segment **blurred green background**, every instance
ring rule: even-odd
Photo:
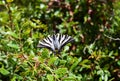
[[[0,0],[0,81],[120,81],[120,24],[120,0]],[[51,54],[51,50],[45,49],[37,48],[38,41],[50,35],[55,33],[59,33],[66,34],[72,36],[75,40],[75,42],[71,44],[67,44],[64,48],[59,56],[61,57],[60,59],[57,55]]]

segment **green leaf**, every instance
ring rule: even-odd
[[[30,34],[31,30],[29,27],[28,29],[25,29],[27,30],[23,33],[26,35]]]
[[[17,44],[10,43],[6,45],[8,46],[15,49],[19,49],[20,47],[19,48],[18,44]]]
[[[54,64],[54,62],[59,58],[55,57],[51,57],[49,61],[48,60],[48,65]]]
[[[62,79],[66,80],[64,81],[75,81],[76,78],[74,77],[67,77]]]
[[[106,73],[104,77],[105,78],[104,81],[108,81],[108,75]]]
[[[67,74],[67,68],[57,68],[59,69],[55,70],[55,73],[59,75],[59,74],[64,75],[66,72]]]
[[[10,72],[3,68],[5,67],[2,67],[1,69],[0,67],[0,73],[4,75],[8,75],[9,73]]]
[[[90,64],[91,61],[87,59],[84,60],[79,64],[86,68],[90,68],[91,67]]]
[[[91,60],[85,59],[80,63],[83,63],[84,64],[89,62]]]
[[[60,64],[62,65],[66,64],[67,61],[65,60],[60,60]]]
[[[82,59],[81,57],[71,66],[70,70],[72,71],[79,63]]]
[[[33,42],[32,38],[28,38],[27,41],[30,46]]]
[[[42,9],[45,8],[45,4],[40,4],[40,8]]]
[[[13,0],[6,0],[8,3],[15,1]]]
[[[68,51],[69,50],[69,46],[65,46],[64,49],[64,51]]]
[[[6,34],[11,35],[13,37],[18,39],[20,37],[17,35],[18,34],[11,31],[7,31],[9,32],[6,32]]]
[[[12,81],[16,81],[16,76],[15,76],[10,80]]]
[[[45,58],[50,57],[48,56],[49,54],[47,49],[43,49],[42,56],[40,57]]]
[[[54,79],[53,75],[48,74],[47,77],[48,81],[54,81]]]
[[[118,60],[117,63],[120,67],[120,60]]]
[[[112,56],[114,52],[115,51],[111,51],[109,54],[109,56]]]

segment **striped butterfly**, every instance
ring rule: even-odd
[[[67,44],[74,41],[74,40],[71,36],[59,34],[60,33],[49,36],[46,38],[44,38],[41,42],[40,40],[38,45],[36,46],[42,48],[47,48],[54,52],[55,54],[61,52],[62,48]]]

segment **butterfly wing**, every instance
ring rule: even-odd
[[[60,41],[59,39],[60,45],[61,45],[60,50],[67,44],[74,41],[74,40],[71,36],[65,35],[60,35]]]
[[[48,37],[44,39],[41,41],[38,42],[40,43],[36,46],[42,48],[47,48],[53,51],[54,51],[54,49],[53,40],[51,36],[48,36]]]
[[[59,34],[53,34],[55,35],[49,36],[41,41],[40,40],[39,44],[36,46],[42,48],[47,48],[51,50],[55,53],[56,52],[56,48],[57,48],[59,53],[63,47],[67,44],[75,40],[71,37],[71,36]]]

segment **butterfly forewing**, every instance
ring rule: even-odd
[[[62,44],[62,43],[65,39],[65,35],[61,35],[60,44]]]
[[[49,37],[48,35],[48,39],[52,44],[53,40],[50,36]]]
[[[66,43],[67,43],[71,42],[72,38],[69,36],[68,35],[62,43],[62,45]]]
[[[38,47],[44,48],[48,48],[53,50],[54,48],[52,44],[52,40],[54,39],[51,39],[48,35],[48,37],[44,39],[41,41],[39,41]]]
[[[67,35],[65,38],[66,39],[62,41],[61,46],[61,50],[62,48],[62,47],[71,42],[74,40],[72,37]]]
[[[56,37],[59,42],[60,39],[60,34],[57,34]]]

